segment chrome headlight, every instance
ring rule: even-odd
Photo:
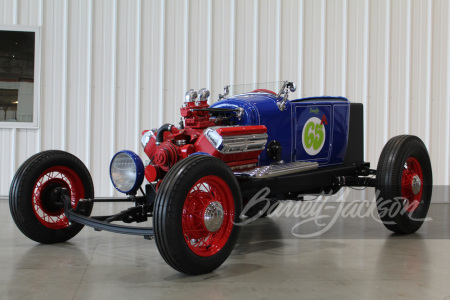
[[[142,183],[144,178],[144,166],[142,161],[139,156],[135,153],[127,150],[123,150],[115,154],[111,162],[110,167],[110,174],[111,180],[115,188],[119,191],[123,193],[130,194],[134,194],[138,190]]]

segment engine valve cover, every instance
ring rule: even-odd
[[[207,128],[203,131],[203,134],[196,143],[196,151],[206,152],[227,162],[235,162],[240,161],[255,160],[256,163],[259,155],[265,148],[267,141],[267,128],[263,125],[259,125],[255,126],[239,126],[227,127],[215,126]]]

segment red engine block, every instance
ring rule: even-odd
[[[205,100],[196,102],[190,102],[181,108],[181,114],[184,119],[185,128],[181,129],[171,126],[163,131],[163,141],[157,146],[157,133],[152,131],[144,131],[143,134],[150,134],[150,138],[145,146],[144,151],[151,160],[151,164],[148,165],[145,170],[145,176],[149,182],[153,182],[159,179],[162,179],[168,170],[180,160],[187,157],[195,152],[202,152],[207,153],[224,161],[233,169],[241,169],[253,167],[258,163],[258,157],[264,148],[267,141],[267,129],[264,125],[250,126],[217,126],[216,120],[212,118],[209,112],[201,109],[210,107]]]
[[[180,108],[181,115],[184,119],[184,124],[186,128],[196,128],[200,129],[216,125],[215,120],[212,120],[209,111],[203,111],[200,109],[208,108],[209,106],[206,101],[200,101],[196,102],[186,102],[184,107]]]

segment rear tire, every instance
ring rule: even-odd
[[[64,214],[64,209],[55,202],[59,201],[51,194],[56,188],[63,187],[68,190],[71,198],[72,207],[76,207],[80,198],[94,198],[94,186],[89,172],[83,163],[75,156],[67,152],[51,150],[36,154],[23,163],[16,173],[11,184],[9,198],[10,211],[13,219],[17,226],[24,235],[37,242],[47,244],[63,242],[73,238],[84,226],[77,223],[70,223]],[[86,216],[91,214],[93,203],[80,203],[77,208],[77,212]]]
[[[386,228],[396,233],[405,234],[416,232],[422,225],[425,219],[430,205],[432,192],[432,171],[431,164],[428,152],[424,144],[421,139],[415,136],[407,135],[402,135],[391,138],[383,149],[379,159],[377,170],[377,183],[376,188],[379,193],[377,200],[377,207],[382,221]]]
[[[182,160],[171,169],[165,177],[160,186],[156,197],[153,221],[156,242],[159,252],[167,263],[176,270],[186,274],[195,275],[211,272],[220,266],[227,259],[235,245],[241,228],[233,224],[238,221],[241,208],[241,193],[235,176],[224,162],[211,156],[195,155]]]

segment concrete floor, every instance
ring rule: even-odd
[[[13,222],[9,214],[8,201],[0,201],[0,299],[140,299],[272,299],[276,298],[291,299],[450,299],[450,204],[432,204],[429,215],[434,220],[428,222],[415,234],[407,236],[394,236],[371,217],[339,217],[332,223],[332,214],[339,208],[322,207],[322,221],[332,225],[330,229],[316,237],[303,238],[292,235],[311,234],[322,228],[313,222],[308,222],[299,229],[291,229],[306,218],[294,216],[262,219],[243,227],[239,241],[232,254],[224,264],[213,273],[194,277],[177,273],[166,264],[159,254],[154,241],[148,241],[139,237],[100,232],[87,228],[69,242],[55,245],[39,245],[23,236]],[[98,204],[95,213],[122,208],[115,205]]]

